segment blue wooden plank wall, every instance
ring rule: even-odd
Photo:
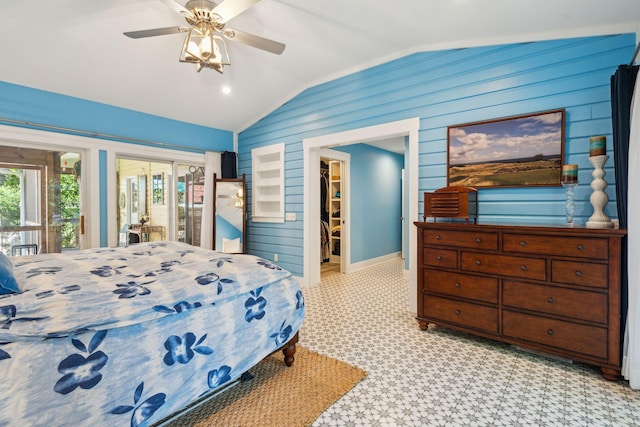
[[[298,221],[281,224],[249,223],[249,252],[271,259],[278,252],[281,265],[299,276],[303,271],[303,161],[302,139],[414,117],[420,117],[419,148],[419,192],[430,191],[446,185],[447,126],[561,108],[566,108],[565,163],[578,163],[580,184],[576,190],[576,222],[583,225],[594,211],[589,202],[592,167],[588,161],[590,136],[606,135],[608,154],[612,157],[610,98],[610,78],[618,65],[628,63],[635,48],[635,34],[623,34],[418,53],[307,89],[254,125],[238,135],[239,173],[246,173],[251,188],[251,149],[280,142],[286,145],[285,164],[286,212],[296,212]],[[564,221],[564,191],[561,187],[484,188],[480,192],[480,222],[560,224]],[[613,161],[611,157],[605,168],[610,202],[605,213],[616,219]]]

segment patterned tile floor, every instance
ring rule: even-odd
[[[327,275],[319,286],[304,289],[307,317],[300,333],[301,345],[360,367],[368,371],[368,377],[327,410],[315,421],[314,426],[634,426],[640,426],[640,391],[632,391],[625,382],[610,382],[602,379],[597,369],[579,364],[570,364],[522,352],[512,347],[463,334],[436,329],[421,331],[407,307],[408,279],[403,278],[401,260],[384,263],[355,273]]]

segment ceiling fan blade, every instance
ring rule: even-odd
[[[269,52],[279,55],[282,54],[285,49],[286,45],[282,43],[278,42],[245,32],[232,29],[224,29],[223,34],[227,39],[260,49]]]
[[[151,37],[163,35],[167,35],[188,32],[188,28],[181,26],[177,26],[173,27],[168,27],[152,29],[148,30],[144,30],[125,32],[123,34],[128,37],[136,39],[141,38]]]
[[[221,17],[221,22],[225,23],[243,12],[248,9],[252,6],[261,0],[225,0],[214,8],[211,12]]]
[[[181,4],[174,0],[163,0],[166,5],[177,13],[183,16],[184,17],[194,18],[194,16],[192,12],[187,9]]]

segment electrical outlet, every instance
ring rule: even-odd
[[[274,253],[274,258],[273,256],[274,262],[278,262],[278,258],[279,258],[277,253]]]
[[[288,212],[285,217],[286,221],[296,221],[296,213],[294,212]]]

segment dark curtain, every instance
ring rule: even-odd
[[[221,172],[222,178],[237,178],[236,161],[236,153],[234,152],[225,151],[221,153]]]
[[[612,126],[613,132],[613,143],[617,209],[620,228],[627,229],[627,224],[628,160],[630,128],[630,111],[635,83],[639,66],[620,65],[611,79]],[[621,259],[622,263],[621,280],[622,289],[621,296],[621,324],[622,336],[624,336],[628,304],[627,246],[626,237],[622,242]],[[620,340],[622,345],[625,340]]]
[[[618,212],[618,216],[621,228],[627,228],[627,187],[629,140],[630,128],[630,107],[639,66],[620,65],[611,79],[612,118],[613,124],[613,145],[615,161],[615,173],[616,193]]]

